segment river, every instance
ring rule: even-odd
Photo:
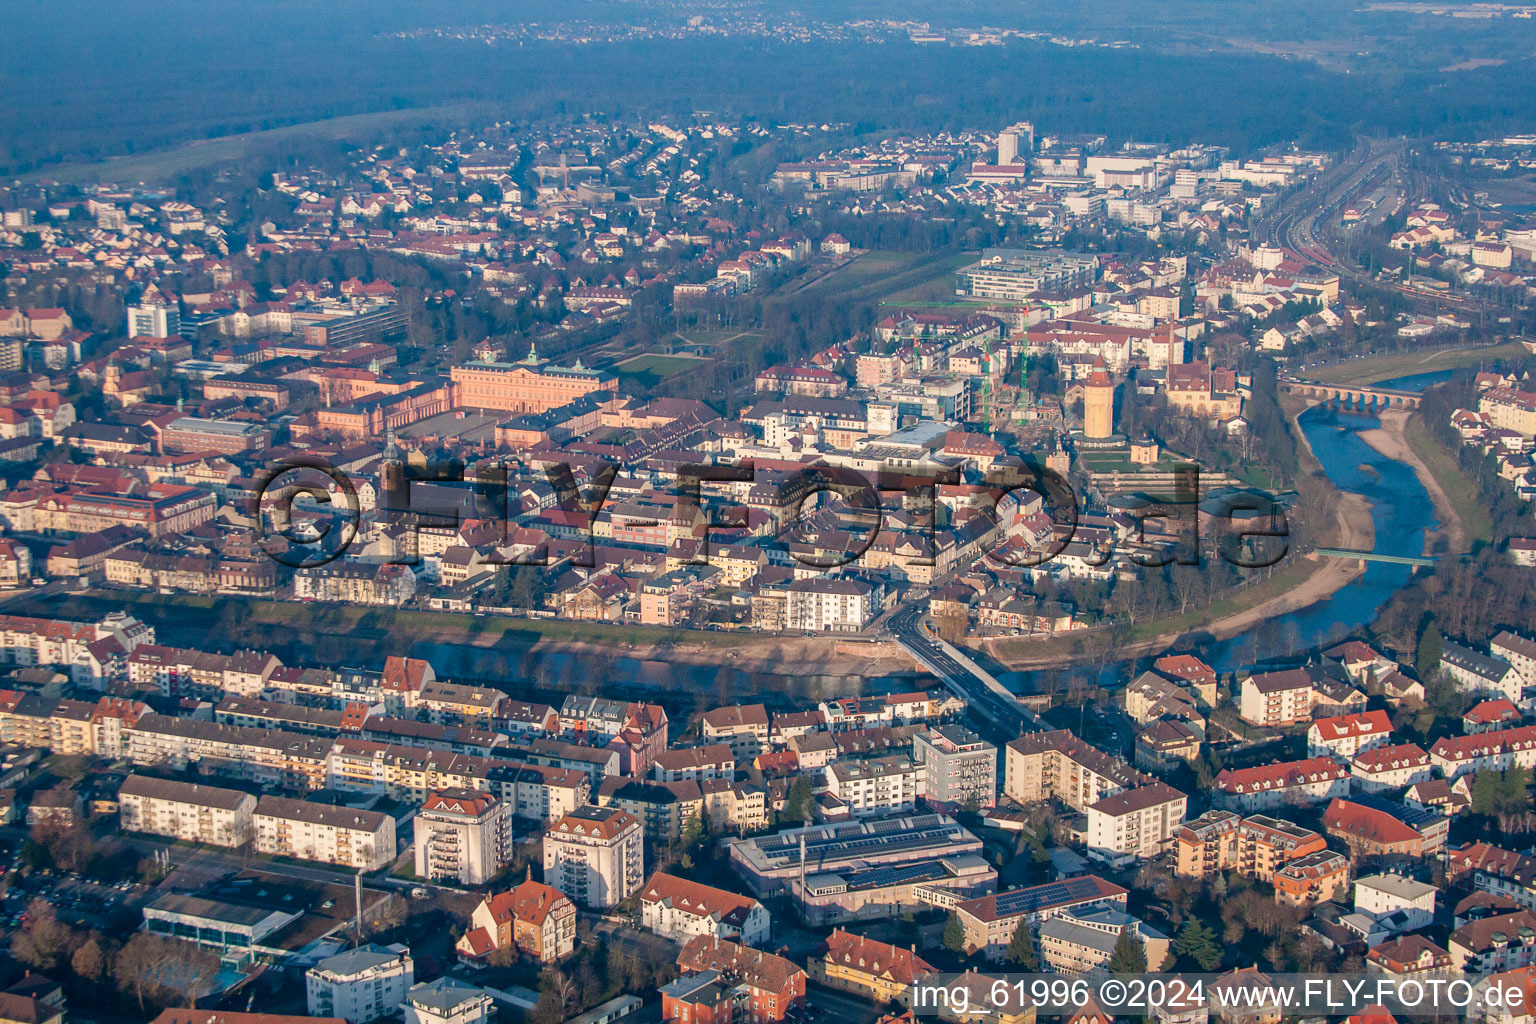
[[[1370,504],[1375,534],[1373,550],[1380,553],[1417,555],[1423,551],[1426,533],[1439,526],[1428,492],[1410,467],[1380,454],[1359,438],[1359,432],[1379,428],[1380,420],[1369,413],[1314,406],[1297,419],[1303,433],[1328,477],[1340,490],[1362,495]],[[1218,643],[1211,651],[1211,666],[1224,673],[1255,662],[1291,657],[1341,640],[1372,622],[1381,606],[1411,578],[1412,567],[1370,562],[1363,574],[1340,590],[1313,605],[1270,621],[1264,628]],[[1375,386],[1418,392],[1451,378],[1451,369],[1378,380]]]
[[[913,677],[771,673],[741,670],[726,662],[715,666],[552,651],[544,652],[422,642],[411,653],[430,660],[440,674],[451,678],[528,679],[533,689],[557,693],[572,690],[618,696],[727,703],[734,700],[801,703],[861,693],[879,693],[912,687]],[[1419,554],[1423,549],[1426,532],[1438,527],[1431,498],[1410,467],[1381,455],[1359,438],[1360,432],[1379,427],[1379,420],[1369,413],[1317,406],[1300,415],[1298,424],[1327,475],[1340,490],[1360,494],[1370,503],[1375,532],[1374,551],[1396,554]],[[1369,562],[1365,572],[1334,594],[1306,608],[1272,619],[1256,630],[1212,645],[1207,655],[1214,668],[1225,673],[1250,664],[1287,659],[1345,638],[1372,622],[1380,608],[1411,576],[1411,567]],[[1437,371],[1376,382],[1381,386],[1418,391],[1448,378],[1451,371]],[[999,679],[1019,692],[1034,691],[1040,672],[1001,673]]]

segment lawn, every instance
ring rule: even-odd
[[[1524,355],[1526,350],[1518,342],[1503,345],[1466,348],[1460,347],[1424,352],[1399,353],[1352,360],[1338,365],[1311,370],[1297,370],[1298,376],[1311,380],[1344,384],[1364,384],[1417,374],[1478,365],[1487,361]]]
[[[977,260],[975,253],[916,254],[876,250],[862,255],[849,264],[806,288],[807,293],[832,295],[849,301],[877,301],[885,305],[899,305],[906,302],[925,304],[940,298],[954,300],[954,270]]]
[[[665,378],[694,368],[699,364],[707,361],[702,357],[656,354],[652,353],[634,357],[617,364],[615,370],[621,376],[650,376]]]

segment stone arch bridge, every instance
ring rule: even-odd
[[[1335,402],[1360,408],[1372,406],[1379,408],[1417,408],[1422,400],[1419,393],[1405,390],[1367,385],[1349,385],[1282,377],[1276,382],[1279,389],[1315,403]]]

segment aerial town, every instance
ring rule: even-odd
[[[114,161],[6,176],[0,203],[0,1024],[917,1024],[1275,1023],[1326,1018],[1287,1006],[1002,1004],[1010,979],[1201,975],[1257,986],[1280,975],[1355,975],[1518,989],[1527,1003],[1467,1016],[1479,1024],[1532,1024],[1536,967],[1536,133],[1436,138],[1360,132],[1339,144],[1144,141],[1056,117],[931,130],[700,110],[688,116],[575,113],[459,120],[368,141],[282,136],[267,149],[151,173]],[[598,18],[444,25],[383,34],[414,46],[771,45],[1139,51],[1138,37],[850,18],[779,18],[750,4],[662,5],[680,20],[644,25]],[[1408,1024],[1412,1016],[1375,1004],[1335,1015],[1351,1024]],[[1474,4],[1476,18],[1525,21],[1531,10]],[[1400,17],[1439,20],[1430,5],[1373,5]]]

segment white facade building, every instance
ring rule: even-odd
[[[546,882],[580,905],[592,908],[607,908],[616,905],[638,889],[643,881],[643,825],[634,814],[616,807],[585,807],[565,816],[550,826],[543,839],[544,877]]]
[[[511,846],[510,808],[508,804],[490,793],[471,790],[449,789],[430,793],[414,820],[416,874],[427,879],[451,878],[470,885],[484,884],[507,864]]]
[[[353,809],[276,796],[263,796],[257,804],[253,818],[257,852],[341,865],[371,871],[382,869],[394,860],[397,850],[395,821],[391,815],[379,812]]]
[[[364,1024],[395,1013],[414,982],[414,964],[406,946],[396,944],[389,947],[366,945],[322,960],[305,974],[308,1014],[314,1017],[341,1017],[351,1024]]]
[[[199,784],[130,775],[119,790],[120,827],[125,831],[153,833],[181,840],[234,848],[244,845],[251,837],[253,812],[257,804],[256,797],[244,792]]]

